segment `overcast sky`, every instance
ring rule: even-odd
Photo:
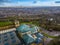
[[[0,0],[0,7],[14,7],[25,6],[29,6],[27,7],[32,6],[60,6],[60,0]]]

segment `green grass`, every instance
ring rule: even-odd
[[[20,22],[20,24],[33,24],[37,26],[39,26],[39,22],[35,21],[30,21],[32,22]]]
[[[37,26],[39,26],[39,25],[38,21],[20,21],[20,24],[33,24]],[[13,24],[13,22],[7,21],[3,22],[0,22],[0,27],[8,26],[12,24]]]
[[[12,24],[12,22],[5,21],[7,22],[0,22],[0,27],[7,26]]]

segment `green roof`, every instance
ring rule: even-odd
[[[23,35],[22,36],[23,39],[26,44],[27,44],[37,41],[37,42],[41,42],[41,40],[43,36],[43,35],[37,32],[38,28],[37,26],[31,25],[22,24],[17,28],[16,29],[16,30],[23,33],[31,31],[31,34],[27,34],[27,33]],[[33,36],[34,35],[38,38],[34,38]]]
[[[16,30],[21,32],[23,33],[26,32],[30,30],[29,26],[25,24],[20,25],[17,29],[16,27]]]
[[[34,42],[35,41],[33,37],[31,37],[31,35],[26,34],[24,35],[23,36],[23,40],[26,41],[24,42],[28,44]]]
[[[16,27],[16,30],[22,32],[22,33],[30,31],[33,33],[36,32],[37,28],[37,26],[33,26],[29,27],[31,26],[25,24],[21,24],[17,29]]]

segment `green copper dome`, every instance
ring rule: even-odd
[[[16,30],[22,32],[22,33],[30,31],[33,33],[35,33],[38,29],[38,27],[33,25],[22,24],[17,28],[16,29]]]
[[[25,24],[21,24],[17,29],[16,27],[16,30],[22,32],[22,33],[27,32],[30,30],[29,26]]]
[[[15,29],[20,33],[22,38],[26,44],[29,44],[33,42],[40,43],[42,40],[43,35],[38,32],[39,28],[37,26],[28,24],[21,24],[20,26]]]

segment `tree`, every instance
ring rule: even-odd
[[[60,36],[58,36],[58,37],[50,41],[47,45],[60,45]]]

